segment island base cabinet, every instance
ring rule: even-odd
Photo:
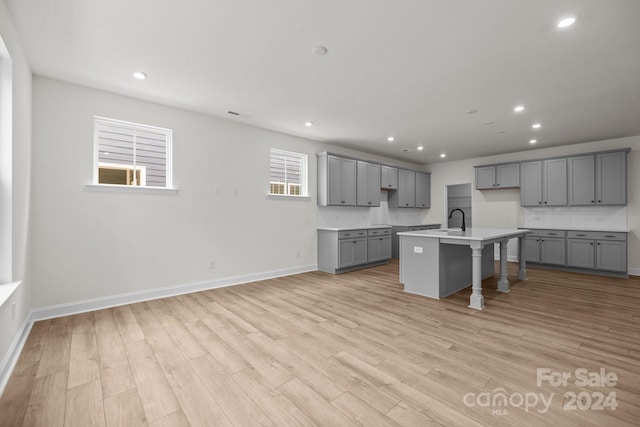
[[[608,241],[597,241],[596,246],[596,269],[617,272],[627,272],[627,246],[626,242]]]

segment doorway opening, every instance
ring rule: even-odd
[[[463,183],[465,184],[446,185],[446,192],[445,215],[444,217],[447,221],[447,228],[461,228],[463,216],[458,212],[454,213],[450,219],[449,216],[450,212],[455,209],[459,209],[464,212],[465,224],[467,228],[472,228],[472,190],[471,183]]]

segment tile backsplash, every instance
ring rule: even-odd
[[[564,207],[523,208],[523,222],[522,227],[529,228],[553,228],[576,229],[586,229],[618,231],[627,231],[628,227],[627,222],[627,206],[568,206]]]

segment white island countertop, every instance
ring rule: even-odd
[[[400,232],[398,235],[403,236],[428,237],[433,238],[438,238],[455,239],[469,241],[481,241],[499,239],[516,235],[520,235],[529,231],[526,229],[511,229],[489,228],[467,228],[464,232],[457,228],[452,229],[443,229],[427,230]]]

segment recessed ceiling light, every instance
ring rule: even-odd
[[[441,158],[445,158],[446,156],[446,154],[445,153],[441,153],[440,156]]]
[[[497,131],[499,132],[497,133],[502,134],[506,132],[504,129],[501,129]]]
[[[135,77],[137,79],[142,80],[146,79],[147,75],[145,72],[140,71],[137,71],[133,72],[133,77]]]
[[[535,123],[530,126],[534,129],[538,129],[541,128],[541,124],[539,123]]]
[[[390,136],[387,138],[388,142],[392,142],[396,139],[392,136]]]
[[[313,126],[314,123],[311,121],[305,121],[305,123],[304,123],[306,127],[310,127]]]
[[[425,148],[423,146],[419,146],[418,145],[417,150],[421,151]]]
[[[524,111],[525,107],[523,105],[519,105],[514,108],[514,112],[520,112]]]
[[[529,140],[530,145],[531,144],[533,144],[537,143],[537,140],[536,139],[533,139]]]
[[[494,121],[487,121],[483,123],[486,125],[490,125],[494,123]]]
[[[409,150],[407,149],[403,149],[404,152],[409,152]]]
[[[570,26],[574,24],[576,20],[576,18],[574,17],[566,17],[564,18],[563,18],[557,22],[557,27],[560,28],[565,28]]]
[[[317,56],[322,56],[326,55],[328,51],[326,47],[322,46],[316,46],[312,48],[312,53]]]

